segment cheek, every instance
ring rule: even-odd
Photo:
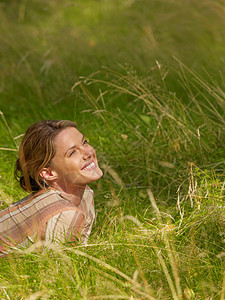
[[[70,159],[61,161],[59,163],[57,166],[58,171],[64,173],[68,173],[69,175],[72,171],[74,172],[79,171],[80,167],[80,163],[79,159],[75,158],[71,159],[70,157]]]
[[[78,157],[73,157],[73,158],[67,161],[67,167],[71,169],[71,168],[75,170],[80,170],[82,167],[82,161],[81,157],[76,156]]]

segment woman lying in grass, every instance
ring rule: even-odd
[[[15,176],[24,190],[30,193],[27,197],[11,205],[6,209],[0,212],[0,253],[6,252],[9,248],[21,246],[28,246],[38,240],[53,241],[80,241],[85,244],[90,234],[95,214],[94,210],[93,191],[86,185],[102,177],[102,172],[98,166],[96,155],[94,148],[89,145],[82,134],[77,129],[76,124],[70,121],[60,120],[51,120],[49,121],[42,121],[31,126],[27,131],[20,146],[15,172]]]

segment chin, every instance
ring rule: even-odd
[[[102,177],[103,175],[103,174],[102,170],[98,167],[99,178],[98,179]]]
[[[94,173],[92,179],[90,176],[90,182],[92,182],[96,181],[102,177],[103,173],[101,169],[99,167],[98,170],[94,172],[95,174]]]

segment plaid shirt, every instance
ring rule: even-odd
[[[26,247],[38,240],[53,241],[77,241],[78,238],[81,238],[82,243],[86,244],[91,231],[92,226],[95,216],[93,192],[87,185],[79,205],[77,206],[67,198],[64,194],[52,189],[43,190],[34,195],[30,195],[15,203],[14,203],[4,210],[0,212],[0,254],[5,253],[8,248],[21,246]]]

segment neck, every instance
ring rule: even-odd
[[[66,197],[67,198],[77,206],[79,205],[82,199],[84,192],[86,186],[74,186],[71,188],[67,188],[69,187],[62,186],[55,182],[50,186],[55,189],[64,194]]]

